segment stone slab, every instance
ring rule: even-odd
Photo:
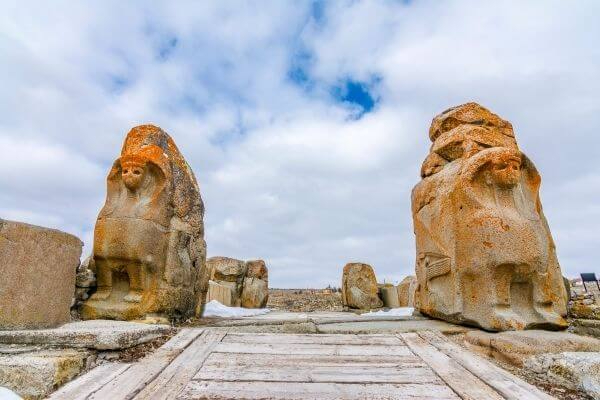
[[[46,328],[58,326],[70,320],[70,308],[75,288],[75,278],[83,243],[77,237],[57,230],[0,219],[0,291],[0,329],[21,329]]]
[[[451,324],[443,321],[422,319],[416,320],[380,321],[367,321],[339,323],[323,323],[317,324],[317,333],[356,334],[374,334],[395,333],[425,331],[437,331],[450,334],[469,332],[470,328]]]
[[[68,323],[58,328],[50,329],[32,330],[0,331],[0,343],[7,344],[18,344],[64,346],[74,348],[87,348],[101,350],[114,350],[132,347],[153,340],[171,332],[172,328],[167,325],[151,325],[132,322],[105,320],[90,320]]]
[[[477,331],[468,332],[465,337],[465,343],[469,348],[492,357],[511,363],[518,366],[522,366],[525,359],[538,354],[568,352],[600,352],[600,340],[591,337],[581,336],[566,332],[557,332],[537,330],[527,330],[525,331],[511,331],[499,333],[492,333]]]
[[[26,399],[41,399],[57,388],[77,375],[86,367],[87,359],[91,353],[87,351],[70,349],[62,350],[46,350],[26,352],[15,354],[0,353],[0,385],[10,389]]]

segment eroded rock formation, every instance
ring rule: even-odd
[[[207,289],[208,275],[205,264],[206,254],[203,221],[204,207],[194,174],[169,135],[157,126],[143,125],[133,128],[127,135],[120,156],[114,163],[108,175],[106,203],[100,212],[95,226],[93,260],[90,264],[97,276],[97,291],[83,304],[81,313],[84,319],[95,319],[102,318],[127,320],[153,316],[186,317],[198,312]]]
[[[445,111],[433,119],[429,134],[433,143],[421,169],[422,181],[415,186],[412,195],[412,209],[417,252],[416,271],[418,285],[416,304],[423,313],[453,322],[476,325],[489,330],[498,331],[539,327],[554,329],[566,327],[565,291],[552,237],[539,199],[540,176],[534,165],[518,148],[511,124],[476,103],[468,103]]]
[[[60,231],[27,224],[0,219],[0,329],[30,329],[54,327],[70,321],[70,308],[74,294],[76,270],[78,266],[83,244],[77,237]]]
[[[247,262],[227,257],[212,257],[208,259],[207,264],[211,272],[211,276],[210,287],[207,301],[216,300],[225,305],[230,306],[250,308],[264,308],[268,300],[268,271],[264,260],[252,260]]]
[[[349,263],[343,268],[342,285],[342,301],[344,306],[353,309],[363,309],[367,310],[383,307],[383,302],[378,296],[378,288],[375,273],[370,265],[362,263]]]
[[[417,280],[415,276],[408,276],[399,283],[397,287],[399,306],[402,307],[414,307],[415,293],[418,285]]]
[[[246,262],[247,268],[247,273],[244,280],[241,298],[241,306],[247,308],[265,308],[268,300],[268,271],[265,262],[262,260],[252,260]]]

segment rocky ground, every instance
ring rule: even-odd
[[[341,293],[333,289],[270,289],[267,307],[274,310],[299,312],[322,311],[343,311],[343,307],[341,297]]]

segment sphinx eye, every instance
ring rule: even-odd
[[[136,175],[140,175],[141,172],[138,170],[134,170],[133,174],[134,173]]]
[[[123,171],[126,175],[128,173],[128,169],[124,169]]]

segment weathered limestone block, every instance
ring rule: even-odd
[[[540,354],[549,353],[574,352],[600,352],[600,340],[589,337],[581,336],[566,332],[555,332],[536,330],[528,330],[526,331],[512,331],[497,333],[491,333],[479,331],[471,331],[466,334],[465,341],[469,348],[492,357],[521,367],[528,357]]]
[[[380,292],[380,297],[383,303],[384,307],[392,308],[396,308],[400,307],[398,296],[397,287],[390,285],[382,285],[379,290]]]
[[[556,354],[543,354],[529,358],[525,361],[524,365],[527,370],[532,371],[544,378],[559,382],[568,388],[581,390],[585,392],[593,399],[600,400],[600,352],[564,352]]]
[[[244,279],[247,272],[246,262],[228,257],[212,257],[207,260],[208,268],[210,272],[210,279],[221,285],[229,287],[232,292],[232,306],[238,307],[241,306],[241,297]]]
[[[47,329],[0,331],[0,344],[15,344],[81,348],[100,350],[120,350],[146,343],[173,332],[170,325],[161,325],[131,322],[127,321],[97,320],[90,320],[86,321],[79,321],[65,324],[57,328]]]
[[[87,359],[90,355],[90,352],[70,349],[33,351],[14,349],[9,352],[4,352],[0,350],[0,386],[6,387],[17,393],[25,399],[40,399],[44,398],[53,391],[76,376],[85,368]]]
[[[266,306],[268,299],[268,271],[265,262],[262,260],[252,260],[246,262],[247,272],[243,283],[243,287],[241,297],[241,306],[245,308],[263,308]]]
[[[224,305],[229,307],[233,306],[233,292],[230,286],[221,285],[220,283],[210,280],[207,295],[207,303],[213,300],[215,300]]]
[[[82,306],[81,314],[83,319],[96,319],[100,318],[126,320],[137,319],[152,316],[175,318],[183,318],[199,312],[208,287],[208,274],[205,264],[206,250],[203,221],[204,207],[194,174],[169,135],[157,126],[143,125],[133,128],[127,135],[120,156],[114,163],[107,177],[107,197],[106,202],[97,219],[94,236],[93,266],[97,279],[97,290]]]
[[[0,329],[41,328],[57,326],[70,320],[70,308],[74,294],[76,270],[78,266],[83,244],[77,237],[60,231],[17,222],[0,220]]]
[[[378,289],[375,274],[371,266],[363,263],[349,263],[343,268],[342,285],[342,301],[344,306],[355,309],[371,309],[383,307],[383,303],[378,296]]]
[[[417,280],[415,276],[408,276],[399,283],[397,288],[399,304],[400,307],[415,307],[414,300],[416,290],[418,284]]]
[[[448,110],[434,118],[430,129],[431,151],[422,168],[422,181],[414,187],[412,195],[412,208],[416,245],[416,273],[418,284],[415,302],[422,313],[452,322],[478,326],[494,331],[540,328],[558,329],[566,327],[566,294],[553,240],[539,199],[540,176],[533,164],[518,148],[511,124],[475,103],[469,103]]]

